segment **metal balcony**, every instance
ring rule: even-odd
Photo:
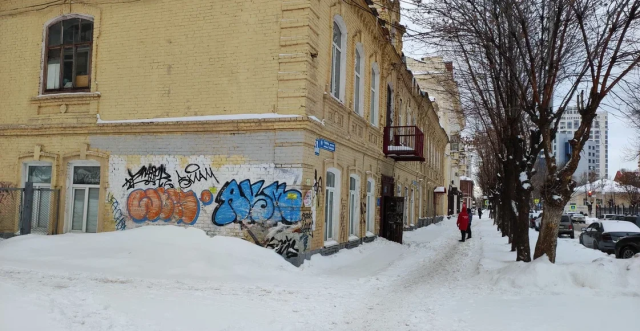
[[[390,126],[384,128],[384,138],[383,151],[385,155],[392,158],[397,161],[415,161],[424,162],[424,134],[417,126]]]

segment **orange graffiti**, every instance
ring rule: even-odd
[[[168,222],[172,221],[179,224],[182,223],[190,225],[194,224],[197,220],[200,209],[199,201],[196,195],[193,191],[180,191],[174,188],[166,189],[162,188],[148,189],[144,190],[138,189],[131,192],[127,201],[127,209],[130,216],[135,223],[142,223],[148,221],[154,222],[161,220]]]
[[[211,191],[209,190],[204,190],[201,192],[201,196],[200,199],[205,206],[211,204],[213,201],[213,195]]]

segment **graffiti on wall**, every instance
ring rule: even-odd
[[[234,222],[248,221],[251,222],[260,222],[270,220],[276,223],[281,222],[285,224],[292,224],[300,221],[300,209],[302,205],[302,195],[300,191],[296,190],[286,190],[286,183],[280,183],[277,181],[263,188],[265,181],[263,180],[251,184],[250,180],[243,180],[238,184],[236,180],[232,180],[224,185],[218,194],[215,200],[217,204],[212,216],[212,220],[215,225],[222,226]]]
[[[107,198],[107,202],[111,208],[111,210],[116,230],[126,230],[126,218],[120,207],[119,203],[112,193],[108,193]]]
[[[129,215],[134,222],[138,223],[142,223],[147,221],[154,222],[161,220],[165,222],[174,222],[178,224],[182,224],[193,225],[197,220],[200,210],[200,205],[197,195],[192,191],[182,191],[174,188],[166,189],[162,187],[157,188],[141,189],[137,189],[131,192],[127,200],[127,208]]]
[[[126,187],[126,189],[134,189],[139,183],[148,186],[174,188],[170,174],[166,170],[166,165],[161,165],[157,166],[150,164],[149,165],[140,167],[138,171],[134,173],[128,168],[128,177],[122,187]]]
[[[205,167],[201,168],[201,166],[197,164],[190,164],[185,167],[184,171],[185,175],[181,175],[177,170],[176,173],[179,185],[182,189],[186,189],[191,187],[195,183],[212,179],[219,183],[211,167]]]
[[[210,233],[232,233],[260,246],[272,249],[286,258],[294,257],[307,250],[315,228],[315,206],[317,202],[317,191],[321,191],[322,179],[316,175],[314,179],[314,188],[310,188],[305,200],[299,190],[289,187],[287,183],[295,184],[301,173],[297,170],[274,170],[268,165],[252,165],[248,167],[235,165],[214,168],[212,158],[200,155],[191,157],[153,156],[132,158],[137,166],[129,162],[129,157],[111,156],[110,165],[115,171],[110,172],[110,191],[107,198],[117,230],[134,227],[147,223],[162,223],[194,226]],[[249,176],[237,179],[237,174],[246,172]],[[233,227],[232,232],[218,227]],[[264,178],[279,179],[274,182]],[[209,218],[212,223],[201,221]],[[303,204],[307,208],[303,214]]]

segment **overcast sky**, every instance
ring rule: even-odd
[[[622,168],[631,169],[638,169],[638,160],[626,161],[627,156],[637,140],[638,134],[635,130],[626,124],[620,113],[611,109],[608,117],[609,123],[609,178],[613,179],[617,171]],[[434,56],[433,49],[426,45],[417,44],[405,39],[403,52],[406,56],[418,59],[427,56]],[[403,16],[401,23],[411,30],[420,31],[420,27],[412,24]],[[401,4],[404,9],[410,8],[406,1],[401,1]],[[414,33],[410,31],[407,33]]]

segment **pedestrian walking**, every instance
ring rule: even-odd
[[[469,220],[466,233],[467,235],[467,239],[470,239],[471,237],[471,230],[473,215],[473,209],[469,208],[468,212]]]
[[[480,206],[478,209],[479,220],[480,219],[482,218],[482,210]]]
[[[466,205],[464,205],[463,204],[461,213],[458,215],[457,224],[458,227],[461,233],[462,238],[461,238],[460,242],[465,242],[467,228],[469,224],[469,217],[467,211]]]

